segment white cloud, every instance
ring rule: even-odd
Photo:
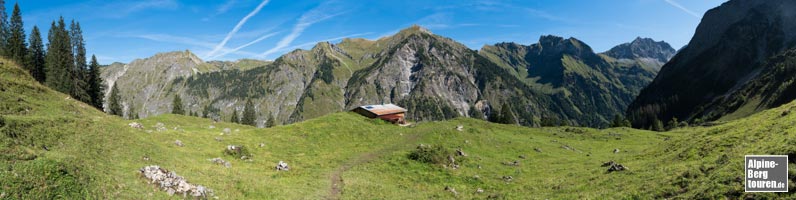
[[[222,49],[235,33],[237,33],[244,24],[252,17],[258,13],[259,13],[262,8],[267,4],[268,4],[269,0],[264,0],[251,12],[246,16],[240,20],[237,24],[217,46],[211,51],[206,55],[206,57],[210,57],[217,52]]]
[[[678,3],[673,0],[664,0],[664,1],[672,6],[681,10],[688,14],[697,18],[701,18],[701,16],[697,13],[685,7]]]

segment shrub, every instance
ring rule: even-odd
[[[409,154],[409,159],[425,163],[437,164],[441,164],[445,165],[452,164],[448,159],[449,156],[453,156],[453,152],[449,150],[438,145],[437,146],[425,145],[421,144],[414,150]]]
[[[225,155],[229,155],[235,157],[235,158],[246,159],[250,159],[252,156],[246,147],[242,145],[238,146],[239,145],[228,145],[224,152]]]

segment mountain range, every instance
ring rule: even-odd
[[[796,87],[793,74],[796,61],[796,20],[796,2],[785,0],[772,0],[768,1],[729,1],[708,11],[697,28],[692,40],[667,63],[663,66],[655,80],[646,87],[629,107],[626,113],[636,127],[648,127],[657,120],[664,121],[673,121],[672,119],[694,123],[719,120],[723,121],[740,118],[767,109],[779,106],[796,99]]]
[[[294,50],[272,61],[243,60],[230,62],[215,61],[205,62],[189,51],[161,53],[149,58],[135,60],[128,64],[114,63],[104,68],[102,76],[108,86],[117,84],[125,112],[138,114],[143,117],[170,112],[172,98],[179,94],[190,112],[205,114],[213,118],[226,120],[234,110],[241,111],[247,99],[251,99],[258,113],[258,125],[272,119],[279,124],[292,123],[367,104],[394,103],[409,109],[408,118],[419,121],[450,119],[459,116],[489,116],[503,109],[509,109],[515,123],[530,126],[549,124],[564,124],[599,127],[606,126],[613,116],[622,114],[627,106],[644,86],[651,82],[660,67],[675,51],[667,43],[641,38],[618,46],[604,53],[596,53],[585,43],[574,38],[563,38],[555,36],[542,36],[536,44],[499,43],[485,46],[480,50],[472,50],[452,39],[437,35],[419,26],[412,26],[390,36],[373,41],[364,39],[345,39],[337,44],[322,42],[307,50]]]

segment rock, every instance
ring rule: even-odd
[[[534,148],[534,151],[541,153],[542,153],[542,150],[539,148]]]
[[[463,152],[464,151],[460,148],[456,150],[457,155],[460,156],[464,157],[468,156]]]
[[[576,149],[567,145],[562,145],[561,148],[568,150],[576,151],[574,150]]]
[[[613,161],[608,161],[610,162],[606,162],[601,165],[603,167],[608,167],[608,172],[621,171],[622,171],[630,169],[626,167]]]
[[[225,134],[230,134],[231,133],[231,129],[229,128],[225,128],[221,131]]]
[[[463,125],[458,125],[456,128],[457,131],[463,131],[463,127],[464,129]]]
[[[615,154],[620,152],[620,150],[619,149],[615,149],[614,148],[613,153],[615,153]]]
[[[132,122],[127,125],[131,127],[131,128],[142,129],[145,127],[141,124],[137,122]]]
[[[167,130],[167,127],[166,129],[165,124],[159,122],[153,127],[155,127],[157,132],[162,132]]]
[[[517,166],[521,165],[519,163],[519,161],[516,161],[516,160],[512,162],[503,162],[504,165],[511,166]]]
[[[503,176],[502,178],[503,180],[509,182],[507,181],[512,181],[513,179],[513,177],[511,176]]]
[[[480,176],[478,175],[474,175],[473,178],[476,179],[480,179]]]
[[[213,125],[211,125],[207,128],[212,129],[217,128]]]
[[[790,112],[790,110],[786,110],[782,112],[781,115],[781,116],[785,116],[789,114]]]
[[[220,137],[215,137],[215,140],[219,142],[223,141],[224,140]]]
[[[276,168],[276,170],[281,171],[289,171],[289,167],[288,164],[282,161],[279,161],[278,165],[274,168]]]
[[[526,156],[524,155],[520,155],[519,158],[522,159],[526,159]]]
[[[447,191],[453,193],[454,196],[457,196],[458,194],[458,192],[453,188],[449,186],[447,186],[445,187],[445,191]]]
[[[265,147],[265,144],[264,143],[260,143],[259,146],[260,148]]]
[[[176,140],[175,143],[175,145],[180,146],[178,147],[183,147],[184,145],[180,140]]]
[[[206,198],[214,196],[212,190],[205,188],[204,186],[191,184],[187,182],[185,178],[156,165],[148,166],[139,169],[140,174],[152,184],[156,186],[163,191],[170,195],[181,194],[185,197],[189,196],[196,198]]]
[[[235,129],[235,132],[239,132],[240,130],[239,129]]]
[[[142,160],[146,161],[150,161],[151,158],[147,156],[143,156],[142,159]]]
[[[482,193],[485,191],[481,188],[477,188],[476,193]]]
[[[214,163],[215,164],[217,164],[225,166],[227,168],[231,168],[231,163],[228,162],[220,158],[213,158],[211,159],[207,159],[210,161]]]

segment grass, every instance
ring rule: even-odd
[[[743,193],[743,154],[796,154],[796,114],[783,115],[783,111],[793,109],[794,103],[712,127],[688,127],[662,133],[625,128],[599,129],[573,127],[533,128],[496,124],[474,119],[460,118],[447,121],[421,123],[408,127],[401,127],[347,112],[328,115],[294,124],[265,129],[226,123],[215,123],[206,119],[176,115],[162,115],[134,121],[144,125],[145,129],[135,129],[128,126],[131,121],[108,115],[38,84],[23,71],[4,60],[0,60],[0,114],[3,120],[0,130],[0,199],[175,199],[147,184],[136,170],[147,165],[158,165],[185,177],[189,182],[210,187],[220,199],[320,199],[328,197],[351,199],[467,199],[475,198],[540,199],[641,199],[664,198],[703,199],[728,198],[793,198],[792,193]],[[460,169],[410,159],[410,154],[420,144],[439,146],[449,150],[461,149],[468,155],[459,161]],[[228,145],[244,145],[252,155],[250,160],[233,159],[223,154]],[[610,173],[601,164],[612,160],[627,166],[630,170]],[[232,168],[214,164],[207,159],[220,157],[231,162]],[[278,161],[288,162],[291,171],[275,171]],[[162,122],[168,130],[158,132],[154,126]],[[459,194],[444,191],[446,187],[454,188]],[[222,135],[225,127],[233,131]],[[179,139],[185,146],[174,145]],[[455,129],[460,125],[464,127],[461,132]],[[484,193],[475,193],[479,187]],[[792,171],[789,179],[796,177]]]

